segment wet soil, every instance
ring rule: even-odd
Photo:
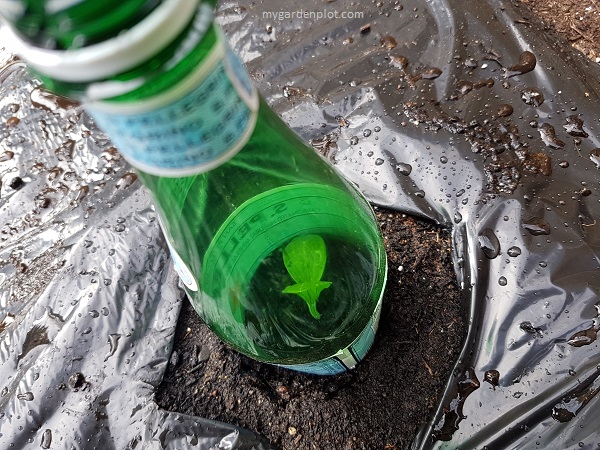
[[[452,266],[449,233],[434,224],[395,212],[378,209],[377,214],[384,237],[389,263],[389,272],[380,325],[374,345],[365,360],[349,373],[331,377],[311,376],[256,362],[228,349],[213,336],[186,301],[179,319],[174,355],[156,397],[159,406],[165,409],[222,421],[252,430],[266,437],[277,447],[285,449],[406,449],[439,401],[437,395],[443,388],[461,347],[466,325],[463,303]]]
[[[225,347],[204,325],[186,300],[179,319],[174,351],[163,382],[155,398],[161,408],[221,421],[246,428],[264,436],[276,447],[283,449],[408,449],[419,430],[431,416],[460,349],[466,330],[466,304],[456,283],[451,255],[449,232],[431,223],[396,212],[379,209],[377,213],[384,236],[390,267],[380,326],[375,343],[365,361],[348,374],[332,377],[309,376],[255,362]],[[600,0],[512,0],[522,10],[522,24],[540,30],[550,43],[577,49],[596,62],[600,62]]]

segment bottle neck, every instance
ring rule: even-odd
[[[13,2],[20,5],[19,12],[14,7],[10,19],[19,36],[33,46],[54,50],[65,50],[86,47],[113,38],[123,30],[127,29],[144,20],[160,4],[161,0],[28,0]]]
[[[118,76],[133,69],[150,60],[174,42],[198,16],[198,10],[202,13],[206,27],[212,20],[211,14],[215,0],[204,1],[196,0],[160,0],[148,14],[148,8],[142,7],[150,4],[150,0],[135,0],[142,4],[137,11],[130,11],[129,27],[121,27],[115,21],[111,31],[112,36],[100,42],[77,48],[73,47],[66,49],[49,49],[36,46],[32,39],[23,38],[16,25],[18,20],[13,19],[11,28],[17,47],[17,52],[28,64],[31,69],[46,79],[51,79],[61,84],[85,84]],[[91,3],[105,3],[85,0],[70,8],[82,7]],[[38,0],[47,8],[59,0]],[[22,13],[23,20],[33,21],[27,13]],[[61,0],[62,5],[70,0]],[[133,18],[139,21],[131,24]],[[138,19],[144,14],[143,20]],[[64,94],[69,92],[58,92]]]
[[[213,5],[201,0],[164,0],[140,22],[110,39],[81,48],[62,50],[48,50],[23,42],[17,51],[49,91],[82,101],[87,111],[129,162],[141,171],[160,176],[183,177],[211,170],[232,158],[246,143],[253,132],[258,114],[258,95],[242,63],[228,47],[226,39],[213,21]],[[65,3],[71,0],[53,0]]]

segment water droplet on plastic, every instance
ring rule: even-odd
[[[520,54],[518,64],[509,67],[504,69],[505,73],[504,74],[505,78],[510,78],[515,76],[524,74],[532,71],[536,66],[536,58],[534,54],[528,51],[525,51]]]
[[[524,321],[519,324],[519,328],[523,331],[527,333],[533,334],[539,337],[543,337],[543,332],[541,328],[537,327],[536,327],[529,321]]]
[[[570,337],[567,342],[570,345],[574,347],[581,347],[593,343],[597,338],[598,328],[597,330],[593,324],[590,328],[577,332]]]
[[[7,395],[9,391],[8,387],[5,386],[2,390],[1,392],[0,390],[0,397],[3,397]]]
[[[523,227],[532,235],[536,236],[543,235],[550,235],[550,225],[542,219],[538,217],[534,217],[523,223]]]
[[[375,162],[375,165],[379,166],[383,164],[385,161],[381,158],[377,158]]]
[[[442,70],[436,67],[429,67],[431,68],[426,68],[418,77],[421,79],[429,80],[433,80],[439,78],[443,72]]]
[[[503,276],[501,276],[498,280],[498,284],[501,286],[506,286],[507,284],[507,279]]]
[[[55,154],[59,161],[71,161],[73,156],[75,145],[75,140],[70,139],[62,143],[59,147],[55,149]]]
[[[77,103],[64,97],[58,96],[42,88],[34,88],[30,94],[30,100],[34,106],[48,111],[53,112],[59,109],[69,109],[77,106]]]
[[[458,224],[459,223],[461,222],[463,218],[461,214],[458,212],[456,212],[454,216],[454,223]]]
[[[486,227],[481,233],[478,237],[478,240],[480,247],[487,258],[492,259],[496,258],[500,252],[500,244],[498,239],[492,229]]]
[[[95,318],[99,317],[100,314],[99,313],[97,310],[93,310],[89,311],[89,313],[90,317]]]
[[[498,371],[496,370],[489,370],[484,373],[484,381],[485,381],[491,384],[492,386],[497,387],[499,384],[499,379],[500,375]]]
[[[40,445],[42,449],[49,449],[51,445],[52,441],[52,433],[50,429],[46,429],[43,433],[42,436],[41,443]]]
[[[393,37],[389,35],[385,35],[381,37],[380,42],[383,47],[388,50],[390,50],[396,47],[397,46],[397,42],[394,37]]]
[[[569,162],[567,161],[560,161],[559,163],[559,167],[564,168],[568,168],[569,166]]]
[[[381,127],[379,126],[375,126],[374,129],[375,132],[379,132],[381,129]]]
[[[391,56],[390,58],[390,62],[393,66],[402,70],[406,69],[409,63],[409,59],[404,56]]]
[[[542,123],[538,128],[541,137],[544,143],[550,148],[555,149],[560,149],[562,148],[567,144],[556,137],[556,132],[554,127],[547,123]]]
[[[103,307],[101,310],[102,315],[107,316],[108,316],[109,312],[109,309],[107,307]]]
[[[107,361],[112,355],[114,355],[118,347],[118,343],[121,336],[121,334],[110,334],[109,337],[108,341],[109,345],[109,351],[105,357],[103,361]]]
[[[34,203],[37,208],[44,209],[48,208],[50,205],[51,201],[49,198],[45,197],[37,197],[34,199]]]
[[[17,117],[16,117],[12,116],[14,117],[9,117],[6,121],[6,128],[10,128],[15,127],[18,125],[21,120]]]
[[[34,396],[32,392],[26,392],[24,393],[18,394],[17,397],[20,400],[28,401],[32,401],[34,398]]]
[[[424,198],[426,194],[425,193],[423,190],[419,190],[415,192],[415,195],[420,198]]]
[[[513,114],[513,107],[509,104],[503,104],[499,106],[496,114],[500,117],[507,117]]]
[[[442,164],[446,164],[448,162],[448,158],[446,156],[442,156],[440,157],[440,161]]]
[[[588,133],[583,129],[584,122],[581,118],[576,115],[571,115],[566,118],[566,124],[562,126],[569,135],[577,137],[582,137],[586,138],[589,137]]]
[[[400,163],[396,165],[396,169],[403,175],[408,176],[412,171],[412,167],[410,164]]]
[[[363,136],[365,137],[369,137],[371,134],[372,133],[370,129],[365,129],[363,132]]]
[[[350,145],[356,145],[358,142],[358,137],[356,136],[352,136],[350,139]]]
[[[590,160],[596,165],[596,168],[600,169],[600,148],[597,148],[590,151],[589,156]]]
[[[349,121],[342,116],[340,115],[339,115],[335,117],[335,119],[339,126],[342,127],[346,128],[349,127],[350,123]]]
[[[93,245],[93,241],[88,240],[84,240],[84,246],[85,248],[89,248]]]
[[[507,254],[511,257],[516,257],[520,255],[521,254],[521,250],[519,247],[515,246],[512,246],[514,247],[510,247],[507,251]]]
[[[78,389],[86,386],[86,384],[89,385],[89,383],[86,383],[84,375],[80,372],[74,372],[69,378],[67,383],[71,389]]]
[[[10,151],[6,151],[0,155],[0,162],[3,162],[11,160],[14,156],[14,152]]]
[[[522,92],[521,97],[525,104],[530,105],[537,107],[541,106],[544,101],[544,97],[542,92],[535,88],[527,88]]]
[[[20,177],[14,177],[9,181],[8,186],[12,189],[17,190],[21,188],[24,184],[24,182],[22,178]]]
[[[134,173],[125,173],[119,180],[116,185],[116,189],[123,189],[127,188],[133,184],[137,179],[138,178],[136,174]]]
[[[547,262],[545,261],[540,261],[539,264],[539,266],[543,268],[547,267]]]
[[[122,232],[126,230],[126,226],[123,224],[118,224],[114,226],[114,230],[117,232]]]
[[[113,281],[109,279],[105,279],[104,278],[103,283],[105,286],[109,286],[112,282]]]

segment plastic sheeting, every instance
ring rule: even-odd
[[[262,439],[236,427],[159,410],[152,394],[160,383],[170,356],[182,295],[148,196],[105,136],[95,129],[81,109],[42,91],[27,74],[23,63],[13,61],[5,51],[0,71],[1,173],[0,210],[0,448],[85,449],[163,449],[168,448],[263,449]]]
[[[308,140],[375,203],[433,219],[452,227],[456,274],[471,305],[469,336],[431,423],[415,440],[414,449],[597,448],[600,441],[595,421],[600,411],[600,356],[595,337],[600,325],[600,223],[599,68],[567,48],[560,48],[522,18],[522,12],[513,3],[488,0],[407,0],[364,5],[313,1],[303,3],[302,12],[364,12],[364,18],[285,18],[285,12],[296,11],[271,0],[255,4],[222,2],[219,20],[268,101],[301,136]],[[169,356],[181,297],[148,197],[102,135],[77,108],[64,108],[33,85],[20,64],[3,62],[0,111],[3,124],[0,203],[1,358],[0,447],[66,448],[268,448],[261,438],[232,426],[158,410],[152,398]]]

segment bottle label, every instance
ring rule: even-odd
[[[258,107],[258,95],[241,61],[228,47],[224,37],[219,32],[217,42],[199,66],[172,88],[153,97],[131,103],[91,102],[86,105],[86,110],[109,136],[127,161],[133,166],[147,173],[160,176],[181,177],[208,171],[222,164],[232,157],[244,146],[254,130]]]

